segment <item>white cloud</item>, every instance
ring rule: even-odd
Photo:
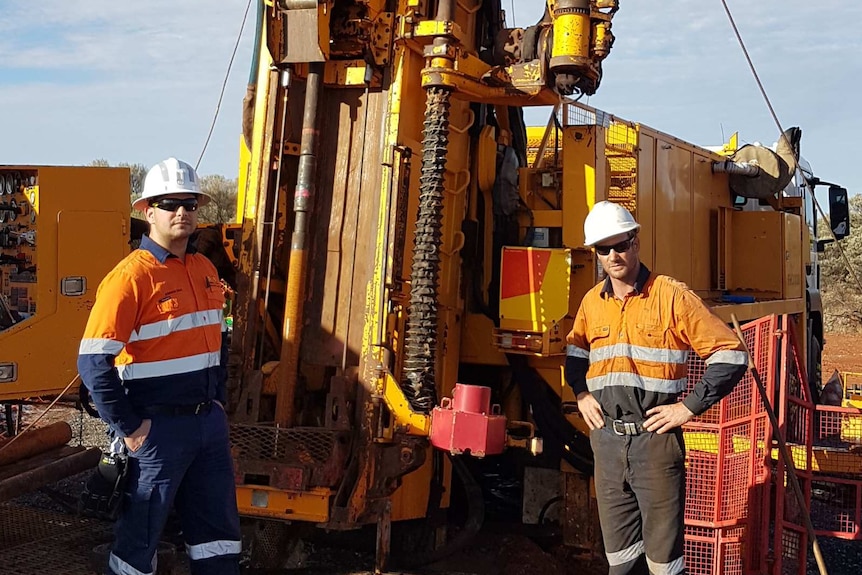
[[[589,103],[625,118],[638,121],[697,144],[712,145],[736,130],[746,141],[774,142],[778,132],[749,69],[720,1],[686,0],[623,0],[612,29],[618,39],[605,65],[602,86]],[[862,20],[862,3],[796,0],[728,0],[728,5],[783,126],[800,125],[803,129],[802,150],[820,177],[841,182],[853,190],[862,191],[862,178],[853,167],[857,161],[849,137],[862,129],[862,120],[856,110],[855,96],[862,88],[862,41],[856,27]]]
[[[0,29],[0,109],[11,113],[4,113],[3,132],[17,136],[0,143],[0,162],[81,164],[102,156],[112,162],[154,163],[168,155],[179,155],[194,163],[204,142],[247,0],[208,2],[198,0],[130,2],[85,0],[28,2],[7,0]],[[236,174],[240,104],[246,83],[255,15],[251,9],[242,47],[235,60],[219,123],[200,170],[205,173]]]
[[[247,0],[148,0],[135,2],[111,0],[4,0],[0,31],[0,163],[86,163],[95,158],[151,164],[171,154],[195,161],[204,141]],[[602,86],[590,103],[619,116],[646,124],[699,144],[714,144],[737,129],[746,140],[772,141],[778,135],[745,62],[719,0],[623,0],[614,21],[615,47],[606,62]],[[862,131],[862,121],[855,102],[862,85],[862,38],[856,29],[862,20],[862,3],[836,0],[728,0],[740,30],[782,122],[804,127],[803,151],[821,176],[862,192],[862,177],[855,172],[856,154],[851,137]],[[202,172],[236,176],[241,103],[247,79],[254,14],[252,9],[222,108],[220,120],[201,167]],[[543,0],[502,0],[502,6],[520,27],[534,24],[544,12]],[[548,112],[537,110],[526,113],[531,122],[545,124]]]

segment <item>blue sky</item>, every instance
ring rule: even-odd
[[[616,42],[604,66],[604,77],[599,91],[585,103],[700,145],[719,145],[736,130],[743,142],[760,142],[771,145],[779,135],[736,40],[720,0],[620,0],[621,7],[612,24]],[[782,126],[800,126],[803,131],[801,150],[819,178],[841,184],[853,192],[862,192],[862,176],[856,137],[862,130],[859,100],[862,93],[862,3],[825,0],[728,0],[728,4]],[[520,26],[530,25],[540,16],[542,8],[530,2],[514,0],[515,22]],[[527,115],[530,124],[546,120],[546,116]],[[512,0],[502,0],[511,13]]]
[[[196,162],[207,133],[247,0],[148,0],[142,3],[99,0],[2,0],[0,31],[0,163],[83,164],[97,158],[150,165],[170,155]],[[774,142],[778,134],[737,45],[720,0],[621,0],[621,8],[614,20],[615,46],[606,62],[602,87],[586,103],[701,145],[716,145],[736,130],[744,141]],[[833,0],[728,0],[782,124],[803,127],[802,152],[822,179],[841,183],[853,191],[862,191],[857,138],[862,131],[858,100],[862,91],[862,3]],[[199,171],[235,177],[240,126],[240,106],[248,76],[252,31],[250,21],[236,58],[217,127]],[[521,0],[503,0],[509,22],[525,27],[540,18],[544,3]],[[528,110],[528,123],[544,124],[548,118],[545,110]]]

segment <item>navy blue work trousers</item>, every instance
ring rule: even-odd
[[[684,558],[685,451],[681,429],[661,434],[647,432],[632,436],[619,435],[606,426],[589,433],[594,456],[595,482],[598,509],[610,575],[682,575],[686,573]]]
[[[129,457],[129,475],[124,506],[115,528],[115,542],[109,558],[108,573],[118,575],[148,575],[156,572],[156,549],[171,509],[175,505],[179,516],[193,575],[235,575],[239,573],[239,554],[242,548],[232,463],[229,445],[227,416],[221,406],[213,402],[211,409],[194,415],[158,415],[151,417],[151,430],[143,445]]]

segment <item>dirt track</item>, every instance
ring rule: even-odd
[[[862,372],[862,334],[835,334],[827,333],[824,338],[825,342],[822,361],[822,371],[824,380],[828,379],[834,370],[853,372]]]

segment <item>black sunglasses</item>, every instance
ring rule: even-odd
[[[608,256],[611,250],[613,250],[619,254],[627,252],[631,247],[634,237],[627,238],[628,239],[613,245],[608,246],[604,245],[596,245],[595,247],[596,253],[602,256]]]
[[[176,212],[181,207],[185,208],[186,211],[193,212],[198,209],[198,200],[193,198],[187,199],[182,199],[166,198],[164,199],[157,200],[149,202],[149,206],[158,208],[170,212]]]

